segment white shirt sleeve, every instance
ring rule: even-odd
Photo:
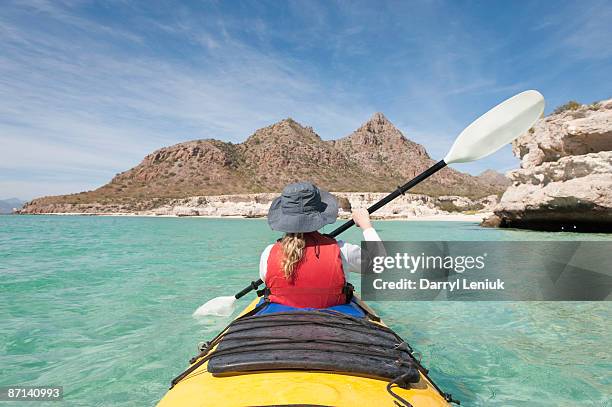
[[[338,243],[340,250],[343,267],[345,274],[349,272],[360,273],[361,271],[361,246],[342,241],[338,241]],[[364,241],[382,241],[374,228],[369,228],[364,230],[363,231]]]
[[[265,278],[267,271],[267,264],[269,255],[273,246],[272,244],[268,246],[267,246],[262,253],[260,258],[259,271],[259,275],[261,280],[265,282]]]

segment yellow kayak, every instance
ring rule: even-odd
[[[364,316],[359,318],[331,310],[268,313],[264,315],[254,315],[262,306],[255,300],[226,328],[214,339],[202,347],[201,352],[191,360],[189,368],[174,380],[171,388],[159,403],[160,407],[195,406],[285,406],[305,405],[328,406],[352,406],[361,405],[423,407],[448,406],[453,397],[442,392],[427,375],[427,371],[412,355],[412,349],[390,329],[386,327],[368,306],[355,297],[353,307],[359,307]]]

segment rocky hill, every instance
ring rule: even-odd
[[[10,199],[6,199],[0,200],[0,214],[9,214],[13,213],[14,210],[17,210],[21,208],[24,203],[24,202],[16,198],[8,198]]]
[[[504,175],[492,169],[488,169],[483,172],[477,176],[478,180],[483,183],[495,186],[498,186],[505,189],[511,184],[511,181]]]
[[[409,140],[381,113],[375,113],[372,118],[351,134],[338,140],[324,141],[309,127],[305,127],[290,118],[258,130],[243,143],[233,144],[211,139],[189,141],[160,149],[146,156],[139,165],[114,177],[109,183],[95,190],[69,195],[39,198],[27,204],[21,213],[59,212],[69,210],[72,204],[81,208],[89,204],[97,207],[111,205],[129,210],[146,210],[161,206],[174,199],[196,196],[269,192],[279,191],[288,183],[300,180],[309,180],[328,190],[346,192],[381,192],[390,191],[413,177],[434,163],[422,146]],[[505,188],[446,167],[413,191],[431,196],[460,195],[476,199],[493,194],[500,194]]]
[[[553,114],[538,121],[531,131],[513,142],[513,152],[521,160],[521,168],[508,173],[512,184],[503,195],[499,203],[494,209],[495,215],[486,220],[483,225],[559,231],[593,231],[612,232],[612,99],[589,105],[581,105],[573,102],[558,110]]]

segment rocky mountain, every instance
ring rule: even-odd
[[[113,205],[133,210],[144,210],[160,206],[172,199],[196,196],[269,192],[279,191],[288,183],[300,180],[309,180],[328,190],[349,192],[354,191],[382,192],[394,189],[434,163],[422,146],[409,140],[381,113],[376,113],[355,132],[338,140],[324,141],[309,127],[305,127],[291,119],[286,119],[257,131],[239,145],[211,139],[189,141],[160,149],[146,156],[139,165],[114,177],[109,183],[95,190],[76,194],[36,199],[27,205],[22,212],[58,212],[57,208],[76,204]],[[433,196],[446,195],[459,195],[477,198],[501,193],[504,188],[482,181],[478,178],[446,167],[413,191]]]
[[[411,179],[435,163],[429,156],[424,147],[408,139],[381,113],[375,113],[369,120],[351,134],[343,138],[331,142],[336,149],[348,155],[364,173],[363,179],[357,181],[359,185],[372,185],[367,191],[389,191]],[[475,177],[446,167],[412,190],[412,192],[435,196],[446,195],[459,195],[477,198],[503,191],[503,188],[483,184]],[[357,187],[356,191],[364,191],[363,187]],[[333,189],[343,191],[347,189]]]
[[[24,203],[24,202],[16,198],[10,198],[8,199],[0,200],[0,214],[8,214],[13,213],[14,209],[20,209]]]
[[[491,185],[498,186],[504,189],[511,185],[511,181],[504,175],[492,169],[488,169],[483,172],[479,175],[477,177],[480,182]]]
[[[513,152],[521,160],[521,168],[508,173],[512,184],[506,191],[494,211],[495,215],[484,221],[486,226],[512,227],[561,231],[612,231],[612,99],[589,105],[571,104],[569,109],[560,109],[554,114],[539,120],[531,131],[514,141]]]

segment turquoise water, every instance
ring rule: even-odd
[[[172,377],[185,368],[189,358],[195,354],[197,342],[209,339],[228,323],[229,318],[192,319],[191,312],[208,299],[218,295],[231,295],[256,278],[259,252],[278,235],[269,230],[265,220],[167,218],[0,216],[0,385],[64,385],[66,405],[100,406],[117,405],[153,405],[163,396]],[[611,328],[612,305],[606,303],[479,303],[388,302],[371,304],[384,320],[419,351],[437,384],[468,406],[605,406],[612,395]],[[612,239],[610,235],[555,234],[478,228],[474,223],[440,222],[379,222],[375,225],[386,240],[547,240]],[[360,234],[354,229],[342,236],[347,240],[359,242]]]

